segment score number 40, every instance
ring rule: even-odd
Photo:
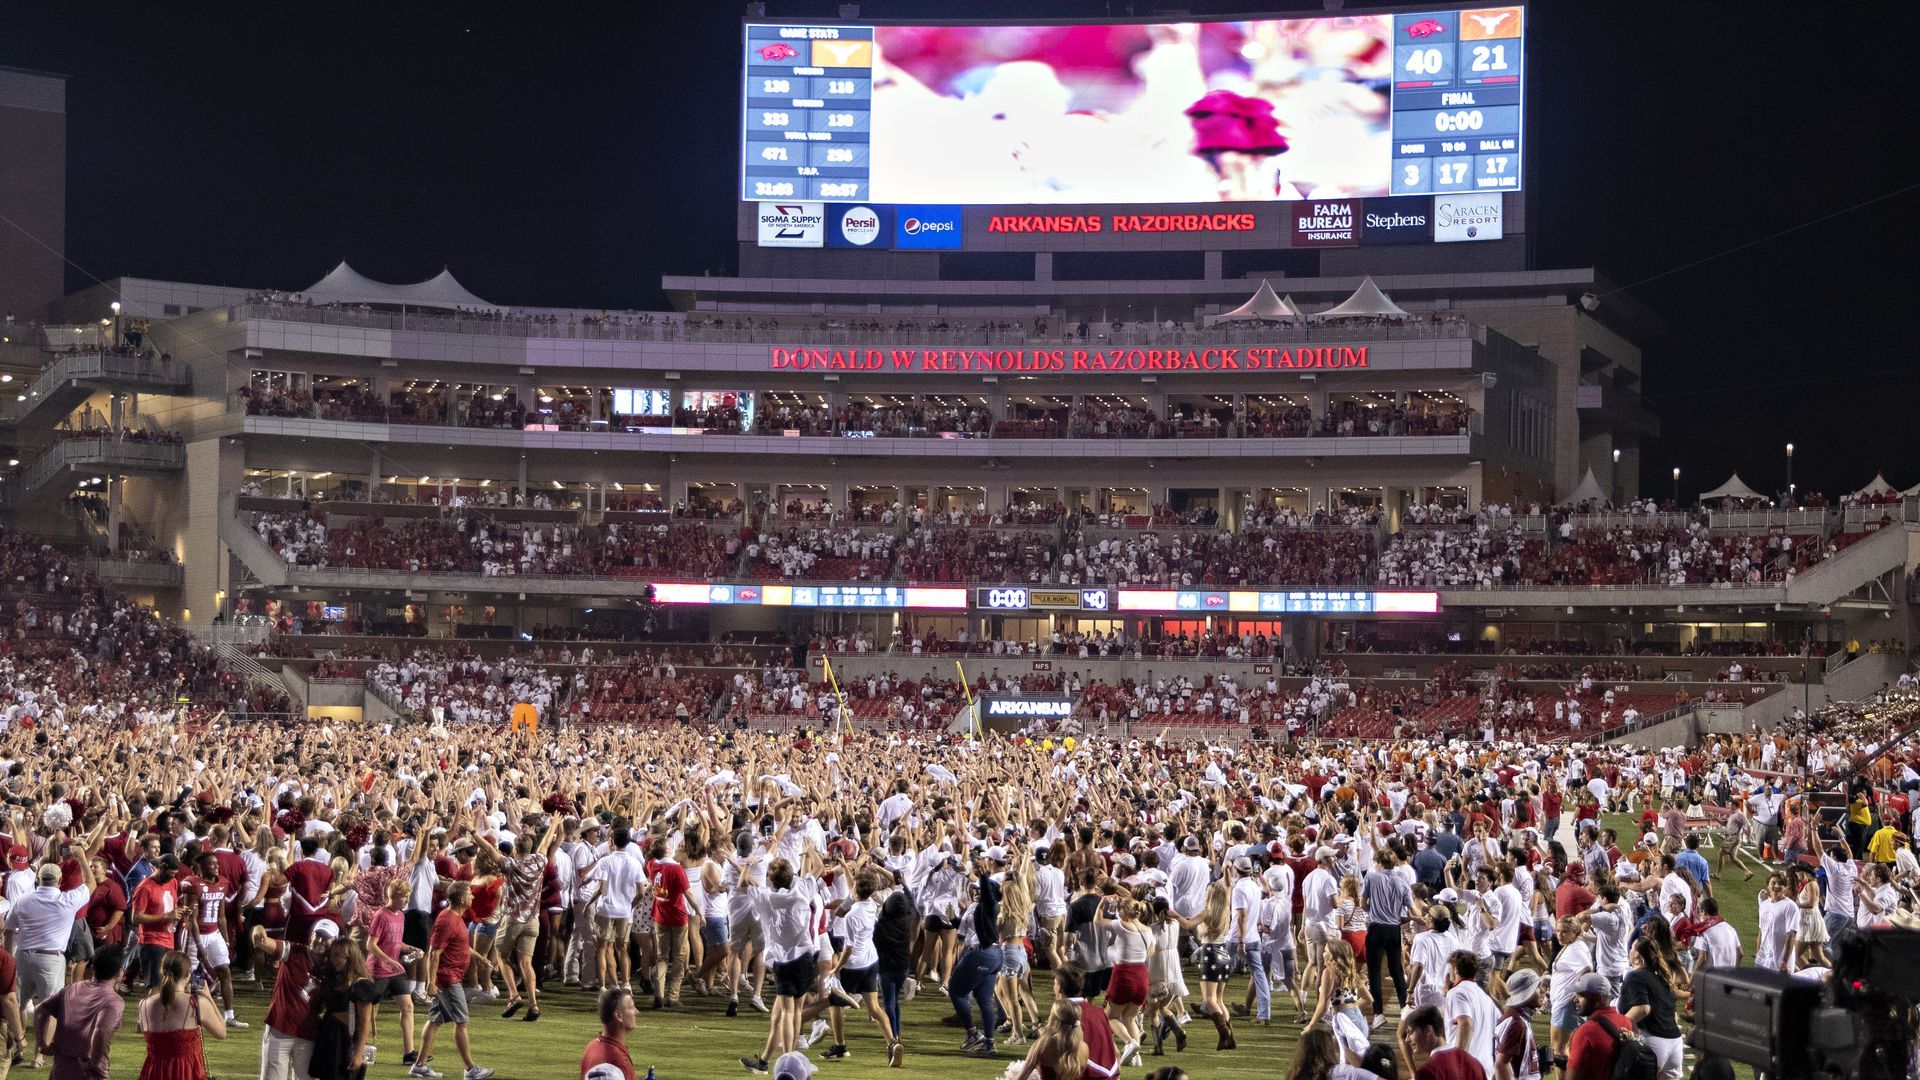
[[[1442,73],[1446,66],[1446,55],[1439,47],[1411,50],[1407,55],[1404,66],[1407,72],[1420,75],[1437,75]],[[1476,72],[1507,71],[1509,67],[1504,44],[1490,46],[1480,45],[1471,49],[1469,70]]]

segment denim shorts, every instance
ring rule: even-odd
[[[1002,944],[1000,950],[1002,967],[1000,977],[1013,978],[1021,978],[1028,972],[1029,966],[1026,948],[1020,944]]]
[[[728,944],[729,934],[728,920],[723,917],[707,917],[701,924],[700,935],[703,945],[708,948],[723,948]]]

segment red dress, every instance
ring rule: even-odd
[[[183,993],[176,1005],[184,1007],[184,1013],[173,1022],[185,1021],[188,1026],[170,1030],[150,1030],[154,1023],[167,1021],[160,1014],[164,1011],[159,1000],[151,998],[140,1003],[140,1014],[143,1025],[150,1028],[144,1032],[147,1053],[138,1080],[207,1080],[208,1075],[205,1064],[200,1029],[195,1024],[194,1002]]]

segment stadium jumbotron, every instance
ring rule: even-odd
[[[1619,1076],[1609,1024],[1635,1027],[1660,1077],[1765,1064],[1691,1001],[1728,977],[1854,983],[1849,943],[1920,926],[1913,627],[1920,493],[1885,481],[1825,495],[1754,466],[1711,489],[1666,464],[1705,413],[1649,387],[1694,305],[1658,306],[1657,274],[1540,263],[1541,234],[1578,217],[1550,193],[1566,134],[1535,114],[1568,34],[1526,6],[1035,20],[792,18],[756,3],[728,34],[713,160],[738,159],[709,238],[730,273],[667,261],[632,306],[559,306],[527,257],[476,247],[438,275],[361,272],[439,258],[420,240],[353,231],[367,253],[219,274],[257,259],[113,249],[127,275],[92,277],[93,235],[67,218],[68,79],[0,66],[0,252],[0,435],[10,446],[0,493],[0,850],[7,854],[0,1018],[13,1065],[88,1077],[143,1061],[142,1078],[437,1076],[650,1080],[727,1075],[1362,1080]]]

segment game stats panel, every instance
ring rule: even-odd
[[[874,42],[872,27],[753,26],[746,29],[743,200],[791,199],[861,201],[868,198],[870,166],[870,128]]]
[[[1525,11],[1519,6],[1395,15],[1394,20],[1394,71],[1392,88],[1393,194],[1520,190],[1522,77]]]

